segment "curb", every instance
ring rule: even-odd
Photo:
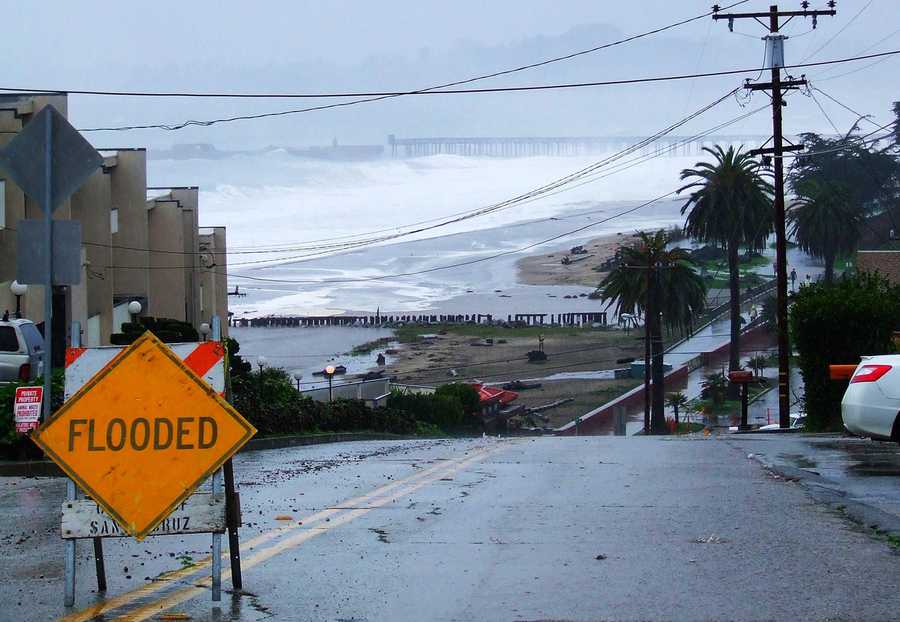
[[[383,433],[330,433],[326,434],[284,436],[280,437],[266,437],[253,439],[240,449],[238,453],[286,448],[290,447],[358,441],[385,440],[402,440],[426,438],[428,437],[398,435]],[[49,460],[36,460],[32,461],[0,461],[0,477],[64,477],[64,473],[55,463]]]

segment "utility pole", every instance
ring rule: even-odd
[[[779,34],[780,28],[796,17],[812,18],[815,29],[818,16],[836,16],[835,0],[829,0],[827,10],[808,10],[809,2],[801,2],[801,11],[779,11],[777,5],[771,5],[767,12],[734,13],[726,14],[720,13],[718,5],[713,6],[713,20],[727,20],[731,31],[735,19],[752,19],[765,26],[764,19],[768,18],[768,34],[765,38],[766,44],[766,66],[771,69],[771,83],[753,83],[748,80],[744,87],[751,91],[771,91],[773,126],[772,146],[749,151],[753,155],[771,156],[774,168],[774,213],[776,241],[776,317],[779,365],[778,389],[779,393],[779,426],[787,429],[790,425],[789,361],[790,353],[787,319],[787,273],[783,153],[793,151],[802,151],[803,145],[784,145],[782,122],[782,108],[787,105],[782,96],[786,90],[796,89],[807,84],[806,78],[782,80],[781,69],[784,65],[784,35]],[[788,18],[783,22],[779,22],[782,17]]]

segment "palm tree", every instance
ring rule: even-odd
[[[684,410],[688,402],[687,397],[681,392],[675,392],[669,394],[666,399],[666,404],[673,409],[676,426],[679,424],[679,410]]]
[[[764,248],[766,239],[773,229],[772,187],[761,172],[761,164],[748,153],[729,145],[727,151],[717,145],[714,149],[704,148],[713,158],[713,162],[698,162],[693,169],[684,169],[679,177],[692,182],[679,189],[679,193],[691,189],[691,194],[682,209],[682,213],[688,212],[684,230],[692,238],[724,248],[727,254],[729,277],[731,339],[729,361],[729,371],[740,370],[741,299],[740,294],[740,247],[757,252]]]
[[[796,186],[797,200],[790,208],[787,215],[790,227],[789,232],[795,239],[802,250],[815,257],[823,259],[825,263],[825,283],[832,283],[834,276],[834,264],[838,256],[852,253],[860,241],[864,219],[862,212],[855,207],[844,184],[830,180],[807,179]]]
[[[667,235],[661,230],[653,233],[639,232],[635,244],[621,248],[622,261],[611,271],[599,286],[602,299],[610,306],[615,303],[615,313],[643,314],[647,331],[648,347],[652,345],[652,414],[649,431],[657,435],[665,433],[662,330],[664,324],[670,327],[683,327],[690,321],[691,315],[701,313],[705,307],[706,289],[704,281],[697,273],[687,251],[681,248],[667,249]]]

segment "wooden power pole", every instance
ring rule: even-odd
[[[751,154],[772,157],[774,171],[774,218],[776,241],[776,315],[779,367],[778,387],[779,395],[779,424],[782,429],[790,426],[789,364],[790,354],[787,319],[787,268],[783,153],[803,150],[803,145],[784,145],[782,122],[782,109],[786,104],[783,97],[785,91],[807,85],[805,78],[782,80],[781,69],[784,65],[784,41],[787,37],[779,33],[780,29],[795,17],[812,18],[815,29],[818,16],[836,16],[835,0],[829,0],[827,10],[808,10],[809,2],[801,2],[801,11],[779,11],[777,5],[771,5],[767,12],[731,13],[720,13],[716,4],[713,8],[713,20],[728,20],[729,29],[733,29],[733,21],[739,19],[753,19],[765,26],[764,20],[768,19],[768,34],[765,38],[766,44],[766,67],[771,69],[771,81],[766,83],[746,81],[745,88],[752,91],[771,91],[773,128],[772,146],[753,150]],[[783,23],[780,18],[787,18]]]

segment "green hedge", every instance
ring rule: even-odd
[[[799,365],[805,386],[806,427],[815,431],[839,431],[842,427],[840,403],[847,386],[847,381],[834,381],[829,378],[828,366],[832,364],[857,364],[861,356],[894,353],[892,333],[900,324],[900,286],[894,286],[878,274],[863,273],[853,276],[845,276],[831,284],[820,283],[802,287],[790,310],[790,326],[793,343],[799,354]]]
[[[174,319],[166,318],[157,318],[147,316],[137,318],[138,322],[127,322],[122,324],[122,332],[112,334],[110,340],[113,345],[129,345],[147,330],[151,331],[162,341],[166,343],[179,343],[199,341],[199,333],[191,324]]]
[[[331,404],[316,401],[298,394],[289,375],[280,368],[265,368],[261,371],[242,373],[233,378],[234,407],[256,427],[260,436],[267,436],[323,432],[337,432],[368,431],[401,434],[414,434],[419,428],[416,419],[408,412],[391,408],[370,409],[364,402],[356,400],[336,400]]]

